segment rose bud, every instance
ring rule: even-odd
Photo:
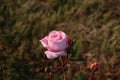
[[[90,70],[94,70],[94,71],[98,70],[99,66],[99,63],[97,61],[93,62],[90,66]]]

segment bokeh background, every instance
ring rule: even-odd
[[[45,49],[42,46],[39,41],[42,38],[50,32],[50,31],[55,30],[60,30],[65,32],[69,37],[71,39],[75,42],[75,39],[80,39],[82,44],[81,43],[82,47],[78,56],[79,57],[83,57],[87,60],[84,62],[74,62],[74,65],[69,65],[69,69],[67,70],[66,71],[67,77],[66,75],[67,80],[76,80],[76,76],[79,70],[82,70],[83,73],[87,75],[87,70],[89,65],[92,61],[96,60],[100,62],[100,68],[96,74],[95,73],[96,80],[120,80],[120,24],[120,1],[118,0],[0,0],[0,80],[46,80],[48,79],[48,75],[51,69],[54,69],[56,60],[50,61],[52,60],[48,60],[44,54]],[[56,76],[56,80],[63,80],[61,74],[62,76],[62,72],[56,72],[54,76]]]

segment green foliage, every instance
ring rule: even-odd
[[[74,52],[69,55],[69,60],[74,61],[84,61],[86,60],[81,57],[77,57],[81,54],[83,53],[80,53],[81,49],[81,44],[82,46],[80,39],[76,39],[74,43],[73,44],[72,49],[73,47],[73,51],[71,52]]]
[[[73,45],[73,50],[72,57],[76,56],[76,55],[80,54],[81,44],[81,43],[80,39],[77,39]]]
[[[88,80],[86,76],[81,72],[79,72],[76,80]]]

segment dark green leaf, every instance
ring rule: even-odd
[[[81,45],[81,41],[78,39],[77,39],[74,44],[73,46],[73,50],[72,57],[76,56],[79,52],[80,54]]]

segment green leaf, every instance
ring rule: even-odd
[[[78,74],[77,79],[78,80],[88,80],[86,76],[80,71]]]
[[[71,56],[73,57],[77,55],[79,52],[80,54],[81,45],[81,41],[78,39],[77,39],[74,44],[73,47],[73,52]]]

